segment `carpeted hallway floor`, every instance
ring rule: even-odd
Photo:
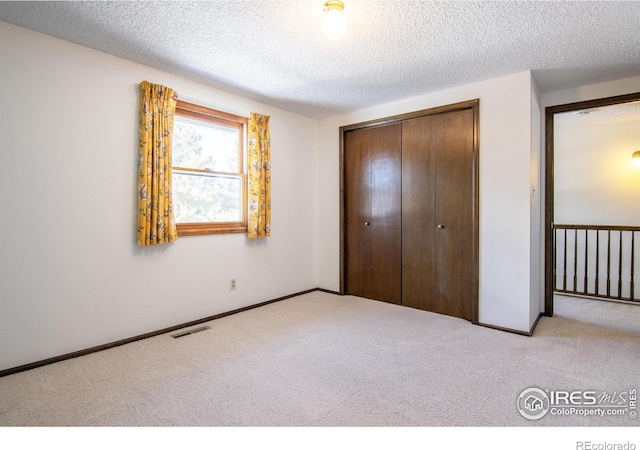
[[[522,426],[639,426],[640,420],[623,417],[546,416],[535,422],[523,418],[516,409],[517,397],[526,388],[608,391],[626,391],[640,388],[640,312],[639,306],[556,296],[556,317],[542,318],[532,338],[472,325],[462,320],[369,300],[314,292],[206,323],[212,329],[177,339],[163,335],[86,356],[0,378],[0,426]]]

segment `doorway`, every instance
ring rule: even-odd
[[[640,93],[547,107],[545,113],[546,137],[545,169],[545,315],[552,316],[554,311],[553,296],[555,291],[585,296],[623,299],[630,296],[632,300],[640,289],[634,286],[634,275],[634,260],[639,255],[633,253],[640,235],[639,224],[611,225],[603,223],[589,225],[570,223],[556,223],[556,153],[554,148],[557,140],[557,119],[568,113],[583,115],[616,105],[625,105],[640,102]],[[628,259],[628,264],[623,261],[624,253]],[[631,152],[627,163],[631,165]],[[590,259],[592,252],[597,256]],[[554,253],[557,247],[559,254]]]

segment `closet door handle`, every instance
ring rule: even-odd
[[[368,222],[364,222],[365,227],[366,226],[370,226],[370,223]]]
[[[438,229],[444,229],[445,227],[445,225],[441,224],[439,224],[437,225]]]

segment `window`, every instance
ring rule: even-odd
[[[176,108],[172,153],[172,191],[174,215],[179,236],[222,233],[246,232],[246,176],[244,168],[244,144],[245,129],[248,119],[178,100]]]

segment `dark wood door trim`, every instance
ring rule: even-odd
[[[474,115],[473,120],[474,127],[473,136],[473,171],[473,202],[472,206],[473,214],[473,231],[472,236],[474,273],[475,277],[473,284],[474,300],[472,303],[472,324],[479,324],[479,230],[479,219],[480,215],[479,206],[480,190],[479,171],[479,118],[479,99],[475,99],[471,107]]]
[[[479,103],[479,99],[472,100],[426,109],[397,115],[353,124],[340,127],[340,133],[356,129],[370,127],[380,126],[426,116],[431,115],[467,109],[471,109],[476,108]]]
[[[381,126],[393,123],[397,123],[416,118],[437,114],[468,109],[473,110],[473,187],[474,191],[472,200],[473,218],[473,228],[472,237],[474,257],[472,262],[475,276],[472,281],[474,296],[472,303],[472,323],[477,324],[479,313],[479,99],[466,101],[432,108],[343,126],[339,128],[339,167],[340,241],[339,260],[340,282],[340,294],[345,295],[346,232],[345,227],[346,223],[345,210],[345,162],[344,133],[356,129]]]
[[[552,227],[554,220],[554,114],[575,111],[592,108],[626,103],[640,100],[640,92],[630,94],[553,106],[545,107],[545,220],[544,225],[545,231],[544,235],[545,243],[545,274],[545,316],[553,317],[553,238]]]

